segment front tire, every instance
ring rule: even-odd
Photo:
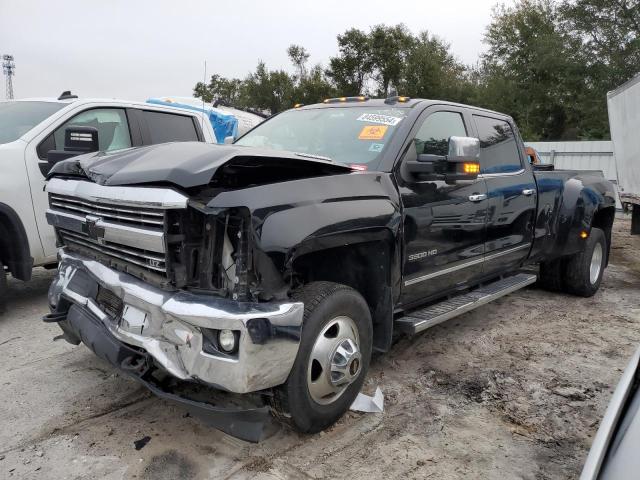
[[[314,282],[304,286],[293,298],[304,303],[304,313],[302,335],[298,354],[286,383],[275,389],[272,405],[278,418],[284,419],[299,431],[306,433],[317,433],[331,426],[347,411],[362,387],[369,365],[372,347],[372,328],[370,311],[366,302],[361,295],[350,287],[330,282]]]
[[[596,293],[600,286],[606,264],[607,254],[607,243],[605,234],[600,228],[592,228],[589,236],[585,241],[584,249],[580,252],[570,257],[567,261],[565,273],[565,288],[568,293],[584,297],[591,297]]]

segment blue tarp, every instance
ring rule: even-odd
[[[152,104],[175,107],[199,112],[205,114],[209,119],[216,137],[217,143],[222,144],[225,138],[229,136],[236,138],[238,133],[238,120],[235,116],[223,113],[217,110],[212,107],[204,106],[204,108],[178,102],[164,100],[156,98],[150,98],[145,102]]]

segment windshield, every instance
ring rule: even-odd
[[[65,104],[61,103],[31,101],[23,102],[0,102],[0,144],[9,143],[18,139],[42,121],[65,106]]]
[[[345,107],[347,108],[325,108],[305,110],[289,110],[260,125],[239,139],[235,144],[240,145],[275,149],[328,158],[336,162],[347,164],[362,169],[376,170],[380,162],[381,153],[405,115],[406,110],[401,108]]]

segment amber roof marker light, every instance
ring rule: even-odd
[[[334,103],[345,103],[360,102],[364,102],[369,100],[369,96],[355,96],[351,97],[343,97],[329,98],[324,100],[323,103],[327,104]]]
[[[393,96],[387,97],[385,100],[385,104],[404,103],[408,102],[411,98],[407,96],[401,96],[395,95]]]

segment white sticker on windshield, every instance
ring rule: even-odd
[[[374,123],[393,126],[397,125],[403,118],[386,115],[378,114],[365,113],[356,119],[359,121],[370,123]]]
[[[384,146],[384,144],[378,143],[372,143],[369,148],[368,150],[372,152],[376,152],[378,153],[382,151]]]

